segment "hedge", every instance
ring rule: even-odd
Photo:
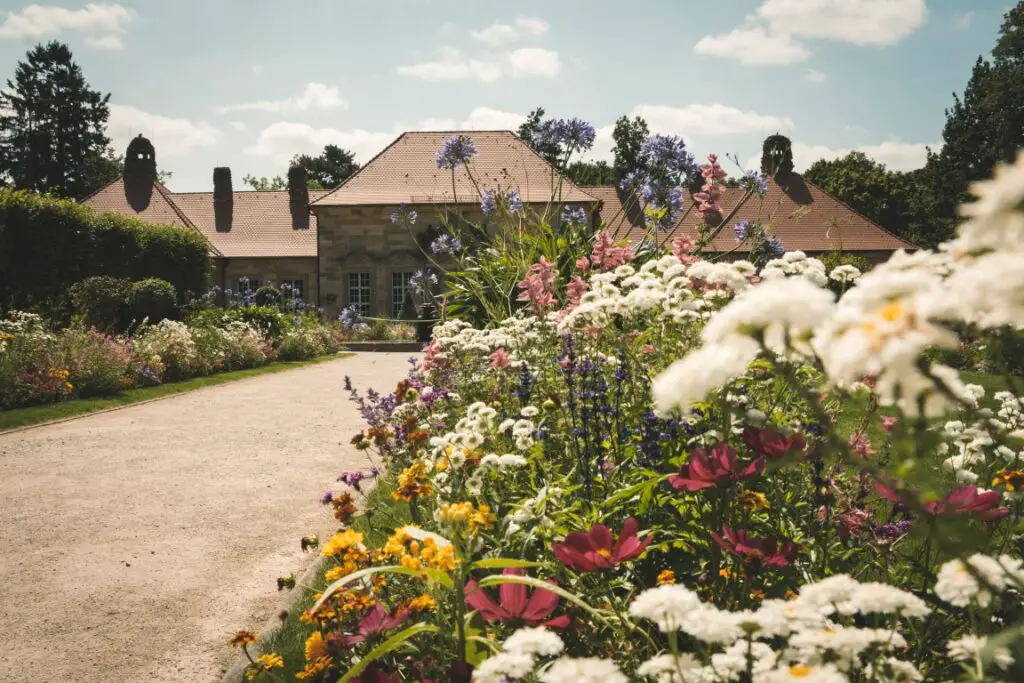
[[[208,244],[200,234],[187,229],[152,225],[138,219],[111,214],[100,214],[73,202],[22,191],[0,190],[0,309],[59,309],[67,307],[67,293],[71,285],[88,277],[104,275],[136,281],[152,277],[163,279],[174,285],[180,301],[206,291],[212,265]]]

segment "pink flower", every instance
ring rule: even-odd
[[[435,341],[432,341],[423,348],[423,360],[421,364],[422,371],[427,372],[434,369],[442,368],[447,364],[448,360],[443,354]]]
[[[615,246],[612,236],[608,229],[603,229],[596,236],[591,258],[593,266],[600,269],[611,270],[630,261],[634,260],[635,256],[632,247],[628,242],[622,246]]]
[[[672,254],[685,265],[690,265],[700,260],[700,259],[691,253],[695,245],[695,240],[688,235],[684,234],[676,238],[672,243]]]
[[[728,175],[717,162],[717,155],[712,154],[708,156],[708,163],[701,166],[701,171],[705,181],[701,191],[693,196],[697,204],[697,214],[703,218],[706,212],[722,213],[717,201],[724,195],[724,187],[721,183]]]
[[[883,416],[881,419],[882,426],[885,431],[890,432],[894,429],[898,422],[898,418],[893,416]]]
[[[631,517],[625,523],[614,544],[610,528],[601,524],[594,525],[587,533],[574,532],[567,535],[563,543],[552,543],[552,550],[558,560],[578,571],[587,572],[610,569],[626,561],[634,559],[643,552],[653,539],[650,535],[642,541],[637,538],[637,520]]]
[[[710,456],[704,448],[699,448],[691,452],[689,462],[681,467],[679,473],[668,478],[668,482],[674,489],[694,492],[702,489],[731,484],[758,476],[764,469],[764,458],[760,457],[741,467],[734,450],[725,444],[719,444],[713,447]]]
[[[576,262],[577,268],[584,271],[588,270],[590,266],[590,260],[586,257],[580,257]]]
[[[340,640],[344,646],[349,647],[365,642],[372,636],[380,635],[402,624],[409,616],[408,610],[403,609],[396,611],[394,615],[390,615],[382,603],[377,602],[374,606],[361,620],[358,627],[358,634],[350,635],[342,635]]]
[[[478,612],[485,621],[520,622],[528,626],[542,626],[558,629],[568,627],[571,617],[563,615],[553,619],[548,619],[558,606],[560,599],[554,592],[537,588],[530,593],[526,585],[511,583],[501,584],[499,590],[499,602],[495,602],[484,590],[479,588],[476,582],[471,580],[466,585],[466,603]],[[504,575],[520,576],[524,573],[522,569],[514,568],[507,568],[503,571]],[[557,581],[547,580],[550,585],[558,586]]]
[[[805,450],[806,442],[802,434],[796,433],[787,437],[779,432],[769,428],[760,429],[752,426],[746,426],[743,431],[743,439],[746,445],[755,453],[760,456],[766,456],[770,459],[777,460],[794,453],[799,453]]]
[[[502,348],[500,348],[491,355],[490,362],[490,367],[493,369],[500,369],[509,367],[510,363],[510,359],[508,353]]]
[[[644,344],[639,351],[640,354],[644,356],[649,355],[655,353],[655,347],[650,344]]]
[[[795,558],[799,550],[793,542],[785,538],[779,539],[772,537],[760,538],[751,536],[744,530],[734,530],[726,525],[722,526],[723,535],[712,532],[712,537],[722,548],[740,558],[746,565],[754,567],[765,566],[781,568],[789,566]]]
[[[876,452],[873,448],[869,439],[865,433],[857,431],[849,437],[849,444],[853,449],[855,454],[861,458],[865,458],[875,454]]]
[[[557,275],[553,264],[547,261],[545,257],[541,256],[540,261],[530,267],[527,275],[518,285],[521,291],[518,300],[530,302],[536,313],[540,314],[555,305],[554,292]]]
[[[966,485],[955,488],[941,500],[924,503],[923,507],[929,514],[937,516],[948,515],[966,515],[982,521],[998,521],[1010,514],[1010,509],[1003,507],[998,507],[1001,497],[997,491],[980,491],[976,485]],[[901,504],[906,503],[895,490],[877,481],[874,489],[890,502]]]
[[[589,285],[578,276],[574,276],[565,288],[568,296],[568,303],[570,308],[574,308],[578,306],[582,297],[589,289]]]

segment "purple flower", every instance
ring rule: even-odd
[[[776,257],[782,256],[785,252],[785,249],[781,241],[775,235],[768,235],[765,239],[765,245],[768,252],[772,255]]]
[[[639,171],[631,171],[626,174],[620,182],[619,187],[624,190],[630,190],[642,184],[645,180],[645,174]]]
[[[596,136],[594,127],[590,124],[580,119],[572,118],[560,123],[562,126],[562,141],[566,148],[567,152],[582,151],[588,150],[593,146]]]
[[[440,150],[437,152],[436,161],[438,168],[454,169],[461,165],[467,165],[470,159],[476,152],[475,146],[472,140],[469,136],[461,135],[446,138]]]
[[[407,209],[406,204],[400,204],[397,211],[391,214],[390,219],[391,223],[396,224],[401,222],[411,225],[416,224],[417,214],[415,211]]]
[[[520,212],[524,206],[518,190],[513,190],[507,195],[509,211],[514,214]]]
[[[684,178],[695,178],[699,172],[693,155],[687,151],[685,143],[681,137],[672,135],[653,135],[643,142],[640,154],[640,161],[652,177],[663,177],[677,184]]]
[[[481,211],[486,216],[490,216],[494,211],[496,207],[496,190],[486,190],[482,193],[481,200]]]
[[[427,293],[431,286],[435,286],[439,284],[436,274],[427,270],[419,270],[414,273],[410,280],[410,284],[418,295],[422,296]]]
[[[568,224],[578,224],[583,225],[586,221],[586,212],[584,208],[578,207],[564,206],[561,215],[562,222]]]
[[[333,493],[330,491],[326,491],[323,495],[321,499],[321,504],[326,505],[330,504],[333,500]]]
[[[358,307],[355,305],[351,305],[342,310],[338,318],[343,327],[350,330],[356,327],[359,322],[360,314]]]
[[[435,254],[440,254],[445,253],[454,255],[460,253],[462,250],[461,242],[455,237],[451,235],[443,235],[435,239],[431,244],[431,251]]]
[[[736,241],[741,242],[746,238],[748,231],[750,227],[750,222],[746,220],[743,220],[736,224],[734,229]]]
[[[747,189],[756,191],[760,195],[766,194],[768,187],[768,181],[766,176],[754,170],[751,170],[744,173],[741,179],[741,185]]]
[[[675,224],[683,206],[683,193],[682,188],[659,180],[648,180],[640,186],[639,191],[641,201],[644,205],[648,224],[659,229],[671,229]]]
[[[508,207],[509,212],[513,214],[517,213],[521,210],[523,205],[518,190],[504,190],[497,188],[498,189],[486,190],[482,193],[481,202],[481,210],[485,216],[490,216],[503,204]]]

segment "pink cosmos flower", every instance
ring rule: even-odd
[[[478,611],[485,621],[520,622],[528,626],[542,626],[559,629],[567,627],[571,621],[569,615],[562,615],[553,619],[548,619],[558,606],[560,599],[558,595],[553,592],[537,588],[531,592],[526,585],[510,583],[501,584],[499,590],[499,602],[495,602],[485,590],[479,588],[476,582],[471,580],[466,585],[466,603],[472,608]],[[523,569],[513,568],[505,568],[503,575],[520,576],[524,574]],[[547,580],[551,585],[558,586],[557,581]]]
[[[508,353],[503,348],[499,348],[490,356],[490,367],[493,369],[500,369],[510,367],[510,359]]]
[[[358,633],[350,635],[346,634],[341,636],[340,641],[344,646],[349,647],[365,642],[372,636],[382,634],[402,624],[409,616],[408,610],[402,609],[390,615],[382,603],[377,602],[374,606],[361,620],[358,629]]]
[[[751,536],[744,530],[735,530],[724,524],[722,530],[722,535],[712,532],[712,537],[723,549],[740,558],[743,563],[752,567],[766,566],[781,568],[789,566],[800,550],[790,539],[769,537],[760,538]]]
[[[765,459],[760,457],[742,466],[738,460],[735,451],[726,444],[719,444],[713,447],[710,454],[702,447],[691,452],[688,463],[683,465],[678,474],[669,477],[668,482],[674,489],[694,492],[703,489],[726,485],[758,476],[764,469]]]
[[[760,456],[765,456],[773,460],[778,460],[788,455],[802,452],[806,447],[806,442],[803,434],[797,433],[787,436],[771,428],[759,428],[748,426],[743,429],[743,439],[745,444],[755,453]]]
[[[637,520],[631,517],[625,523],[615,542],[608,526],[600,524],[594,525],[587,533],[575,532],[568,534],[563,543],[552,543],[552,550],[558,560],[578,571],[588,572],[611,569],[619,564],[637,558],[654,539],[649,535],[642,541],[637,538]]]
[[[949,492],[942,500],[927,502],[923,506],[928,513],[935,516],[950,515],[965,515],[973,517],[980,521],[998,521],[1010,514],[1009,508],[999,507],[1001,496],[999,492],[993,491],[980,491],[976,485],[965,485],[956,488]],[[876,482],[875,490],[889,501],[900,504],[906,504],[896,491],[880,482]]]

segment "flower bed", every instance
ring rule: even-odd
[[[842,265],[830,273],[843,293],[836,302],[823,263],[796,251],[755,263],[702,260],[692,241],[681,237],[666,251],[635,252],[603,233],[569,276],[542,257],[519,284],[525,308],[484,330],[456,320],[439,325],[420,365],[390,394],[351,392],[368,424],[351,442],[397,479],[391,497],[407,507],[412,524],[393,525],[384,513],[371,522],[389,536],[376,548],[353,526],[366,472],[346,472],[323,498],[341,527],[330,539],[305,538],[326,560],[326,582],[302,617],[309,631],[296,680],[540,682],[860,682],[1024,680],[1020,490],[1024,483],[1024,402],[1008,391],[990,396],[949,367],[929,360],[932,350],[958,344],[951,325],[968,325],[994,342],[1024,322],[1024,211],[1024,154],[1015,167],[978,186],[957,239],[937,252],[900,253],[866,275]],[[251,660],[247,676],[276,678],[286,662],[277,653]],[[715,159],[705,166],[702,206],[715,203]],[[456,139],[442,153],[471,155],[472,146]],[[252,634],[238,632],[233,643],[247,648]]]

